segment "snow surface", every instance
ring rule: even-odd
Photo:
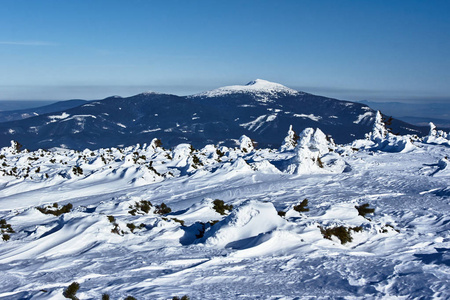
[[[215,97],[227,95],[237,93],[250,93],[254,94],[259,101],[264,102],[268,102],[270,97],[275,97],[279,94],[288,95],[298,95],[303,94],[300,92],[280,84],[261,79],[257,79],[250,82],[245,85],[236,85],[223,87],[209,91],[203,92],[199,94],[194,95],[191,97]]]
[[[74,281],[80,283],[78,299],[100,299],[105,292],[113,299],[122,299],[129,295],[139,299],[170,299],[187,294],[194,299],[450,299],[450,187],[449,146],[409,136],[395,137],[384,131],[381,118],[367,140],[359,140],[347,145],[334,145],[320,129],[306,128],[293,145],[293,129],[289,128],[286,147],[281,151],[274,149],[253,149],[250,137],[243,136],[240,140],[241,149],[210,145],[196,150],[188,144],[180,144],[172,150],[160,148],[156,139],[149,144],[120,148],[78,151],[58,149],[18,152],[16,143],[0,150],[0,215],[14,230],[8,241],[0,241],[0,299],[64,299],[63,290]],[[336,236],[325,239],[320,231],[339,226],[362,229],[351,231],[352,241],[342,244]],[[54,202],[61,206],[72,203],[72,211],[58,216],[40,213],[35,207],[51,207]],[[215,198],[234,206],[223,215],[214,210]],[[129,212],[144,200],[154,204],[148,212],[137,209],[133,215]],[[367,203],[376,211],[363,217],[355,207]],[[164,202],[173,210],[165,215],[156,214],[156,206]],[[385,146],[407,140],[411,146],[407,151]],[[306,197],[309,211],[298,212],[294,208]],[[133,231],[126,224],[136,224]],[[118,234],[111,231],[116,227]]]

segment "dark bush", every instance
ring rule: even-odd
[[[219,220],[212,220],[210,221],[207,222],[212,226],[219,222]]]
[[[350,234],[350,230],[343,226],[338,226],[340,227],[329,228],[325,229],[321,227],[320,226],[320,230],[324,238],[331,240],[331,236],[333,235],[337,237],[341,242],[341,244],[344,244],[352,241],[352,238]]]
[[[81,167],[77,166],[74,166],[72,170],[75,176],[76,175],[83,175],[83,171]]]
[[[3,241],[8,241],[10,239],[10,235],[5,233],[4,233],[2,237]]]
[[[193,167],[199,166],[203,166],[203,162],[202,164],[200,160],[198,157],[199,156],[193,155],[192,159],[193,163]]]
[[[169,207],[164,203],[159,204],[161,205],[156,205],[155,208],[155,213],[157,214],[164,215],[170,213],[172,211],[170,207]]]
[[[308,205],[308,199],[305,198],[300,204],[293,207],[294,210],[298,212],[305,212],[309,211],[309,208],[305,207]]]
[[[70,203],[67,204],[58,209],[58,205],[56,208],[53,204],[53,206],[41,207],[36,207],[37,210],[44,214],[51,214],[55,216],[59,216],[65,213],[66,213],[70,212],[73,207],[74,206]]]
[[[105,293],[105,294],[102,295],[102,300],[110,300],[110,296],[109,295]]]
[[[136,225],[132,223],[127,223],[127,227],[129,228],[132,233],[133,233],[136,228]]]
[[[131,205],[130,208],[132,208],[129,212],[130,214],[135,215],[138,213],[143,214],[148,214],[152,206],[152,204],[150,201],[144,200],[139,201],[141,202],[135,202],[134,209]]]
[[[79,283],[75,282],[74,282],[68,286],[64,291],[63,294],[65,298],[68,298],[73,300],[77,300],[79,299],[75,296],[80,287]]]
[[[355,206],[355,207],[358,211],[358,214],[364,217],[368,214],[374,213],[375,209],[373,208],[369,208],[369,203],[366,203],[359,206]]]
[[[226,205],[223,200],[215,199],[213,202],[214,205],[213,208],[216,212],[222,215],[225,215],[226,213],[226,211],[231,211],[233,207],[232,205]]]
[[[111,215],[107,216],[108,219],[110,223],[116,222],[115,221],[115,217]]]
[[[185,224],[184,220],[181,220],[176,218],[172,218],[172,220],[181,224],[181,226],[185,226]]]
[[[317,157],[316,164],[317,162],[317,164],[320,168],[324,168],[323,162],[321,161],[320,157]]]
[[[226,154],[218,149],[216,149],[216,153],[219,157],[219,158],[224,156]]]
[[[286,212],[284,211],[278,211],[278,215],[281,217],[284,217],[286,214]]]
[[[127,296],[124,300],[137,300],[137,299],[131,296]]]
[[[174,300],[190,300],[189,296],[185,295],[181,297],[181,298],[177,296],[175,296],[171,299]]]

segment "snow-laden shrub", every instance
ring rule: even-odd
[[[335,171],[342,172],[345,167],[345,164],[339,156],[337,155],[330,160],[329,166],[323,163],[324,156],[328,154],[334,149],[334,145],[329,141],[324,133],[320,129],[306,128],[300,133],[298,143],[295,149],[296,154],[289,162],[286,172],[293,174],[316,173],[321,173],[331,171]]]
[[[154,138],[151,142],[148,148],[150,149],[148,150],[151,150],[156,151],[159,147],[161,150],[162,146],[162,143],[160,139],[156,138]]]
[[[287,135],[284,140],[280,148],[280,150],[281,152],[286,151],[293,150],[297,145],[299,137],[293,129],[291,124],[290,126]]]
[[[397,136],[392,134],[387,130],[385,125],[380,111],[377,112],[372,132],[366,134],[366,140],[355,140],[352,144],[352,148],[360,149],[364,149],[372,151],[395,152],[408,152],[414,150],[416,147],[412,143],[412,136]]]
[[[242,135],[239,140],[239,142],[240,150],[244,152],[244,153],[248,153],[254,150],[255,146],[254,142],[250,138],[245,135]]]
[[[426,137],[422,138],[424,143],[433,144],[446,144],[450,145],[450,139],[449,141],[450,136],[448,134],[441,130],[437,130],[435,125],[433,124],[435,123],[430,122],[429,125],[430,125],[430,129],[429,133]]]

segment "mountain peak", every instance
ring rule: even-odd
[[[193,96],[211,97],[222,96],[230,94],[239,94],[248,93],[258,95],[270,95],[275,96],[280,93],[294,95],[298,95],[300,92],[280,84],[261,79],[257,79],[249,82],[245,85],[237,85],[227,86],[205,92]]]

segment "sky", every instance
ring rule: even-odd
[[[99,99],[113,95],[128,96],[146,91],[153,91],[185,95],[192,94],[227,85],[244,84],[258,78],[280,83],[298,90],[345,100],[450,102],[450,1],[417,1],[413,0],[367,1],[320,1],[316,0],[270,1],[210,1],[90,0],[0,0],[0,100],[36,100]]]

